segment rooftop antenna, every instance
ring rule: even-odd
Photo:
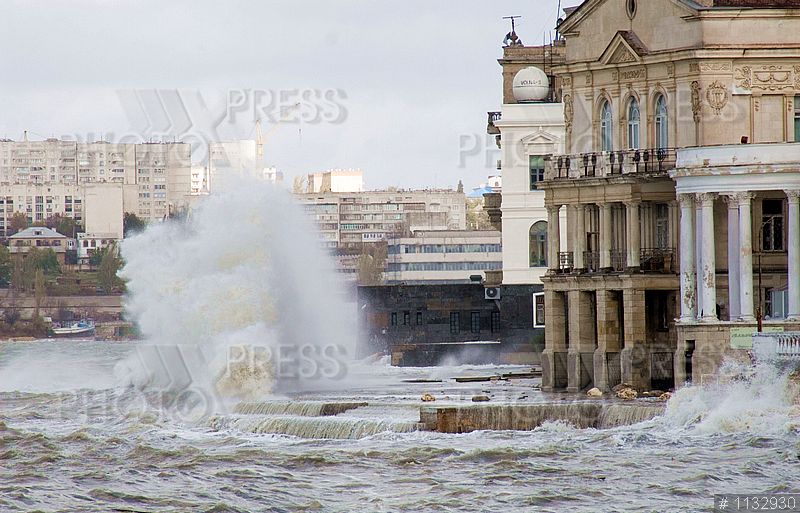
[[[507,46],[522,46],[523,44],[519,37],[517,35],[515,31],[515,20],[523,16],[515,15],[517,16],[506,16],[501,19],[511,19],[511,26],[512,30],[505,37],[503,43]]]

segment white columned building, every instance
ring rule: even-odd
[[[723,320],[734,323],[752,323],[769,300],[773,312],[777,312],[773,298],[767,297],[765,284],[754,283],[754,252],[769,262],[759,264],[770,271],[769,290],[786,291],[783,315],[773,314],[768,321],[800,321],[800,157],[800,144],[756,144],[748,145],[679,149],[676,170],[670,174],[676,182],[676,190],[681,207],[680,234],[681,256],[681,324],[714,323]],[[716,276],[719,268],[727,270],[727,319],[720,319]],[[726,226],[714,226],[723,216],[715,216],[715,199],[723,195],[727,204]],[[782,267],[781,255],[785,255],[786,268],[785,278],[776,277]],[[778,205],[776,212],[768,212],[765,201]],[[726,259],[717,258],[716,252],[724,247],[727,253]],[[754,301],[754,296],[762,297],[761,305]],[[784,214],[789,223],[783,223]]]

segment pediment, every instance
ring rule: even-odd
[[[526,147],[538,146],[538,147],[555,145],[561,142],[561,138],[541,128],[536,132],[531,134],[521,139],[520,143]]]
[[[609,44],[601,55],[599,61],[605,64],[628,64],[641,62],[643,56],[649,53],[646,47],[636,35],[631,31],[618,31],[614,36]]]

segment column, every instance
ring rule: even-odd
[[[736,196],[738,202],[739,212],[739,265],[738,269],[740,278],[739,282],[740,292],[740,319],[747,322],[751,322],[755,321],[753,303],[753,276],[752,253],[752,230],[751,201],[753,197],[753,193],[738,193]]]
[[[677,252],[679,250],[678,245],[678,231],[679,217],[677,203],[676,201],[671,201],[668,203],[669,215],[669,234],[670,248],[673,252]]]
[[[800,320],[800,190],[786,190],[788,201],[788,303],[788,307],[787,318],[791,320]]]
[[[612,228],[611,203],[605,203],[601,205],[600,214],[601,214],[600,245],[600,266],[601,270],[609,270],[611,267],[611,234]]]
[[[579,204],[574,206],[572,210],[575,220],[574,224],[575,229],[574,241],[573,245],[574,251],[574,267],[575,271],[581,272],[585,270],[586,267],[584,259],[584,253],[586,249],[585,209],[583,204]]]
[[[548,239],[547,250],[548,266],[550,271],[555,272],[559,271],[560,233],[560,221],[559,216],[560,210],[560,206],[547,206],[548,218]]]
[[[696,318],[696,271],[695,234],[695,222],[694,218],[695,210],[693,197],[689,194],[680,194],[678,198],[680,206],[680,261],[681,311],[680,322],[693,322]]]
[[[699,201],[695,200],[695,228],[694,232],[695,236],[695,242],[694,246],[695,250],[695,301],[696,319],[699,320],[702,316],[702,273],[700,272],[702,259],[702,241],[703,237],[702,216],[702,207]]]
[[[701,320],[705,322],[717,322],[716,309],[715,250],[714,217],[714,207],[715,193],[703,193],[697,195],[697,199],[701,206],[702,216],[701,264],[698,272],[700,276],[701,292]]]
[[[640,266],[641,240],[640,239],[640,202],[628,202],[624,205],[626,206],[627,220],[629,228],[629,234],[627,257],[627,266],[633,270],[638,270]]]
[[[740,257],[739,230],[739,205],[735,195],[725,195],[724,199],[728,207],[728,293],[729,320],[733,321],[738,320],[741,314],[740,303],[740,284],[739,261]]]

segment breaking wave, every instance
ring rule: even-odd
[[[151,224],[145,231],[123,242],[121,250],[126,263],[120,275],[127,281],[126,313],[137,323],[146,343],[141,345],[133,356],[119,363],[115,371],[121,384],[170,390],[199,388],[221,397],[252,400],[270,394],[274,388],[297,386],[314,380],[335,379],[342,377],[343,363],[351,354],[355,331],[352,325],[353,315],[347,315],[343,292],[329,258],[319,247],[314,227],[287,193],[258,182],[244,182],[227,192],[206,198],[185,220]]]

